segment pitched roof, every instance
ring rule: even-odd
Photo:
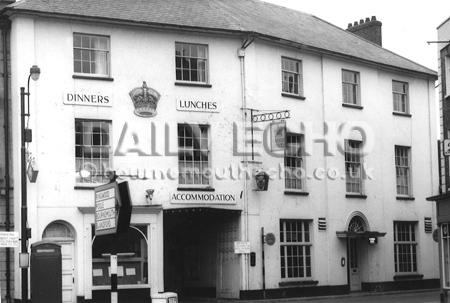
[[[22,0],[7,7],[7,11],[13,12],[40,13],[54,15],[68,15],[72,17],[82,17],[157,25],[181,26],[186,27],[235,32],[252,33],[269,38],[287,41],[313,50],[322,51],[374,63],[428,75],[435,78],[436,72],[359,37],[312,15],[257,0],[110,0]]]

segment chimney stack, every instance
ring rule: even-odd
[[[349,22],[348,26],[347,31],[351,32],[363,38],[381,46],[382,46],[382,30],[381,32],[382,23],[377,20],[375,16],[372,16],[371,19],[367,17],[366,19],[360,19],[360,21],[355,21],[353,24]]]

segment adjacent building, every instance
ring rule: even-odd
[[[30,116],[27,126],[33,130],[33,140],[28,146],[29,159],[39,171],[37,182],[28,184],[28,224],[32,231],[31,244],[43,240],[62,245],[63,302],[102,301],[107,295],[110,281],[108,257],[113,245],[119,245],[119,289],[122,296],[148,299],[151,292],[176,291],[183,297],[255,298],[341,294],[359,290],[373,291],[438,287],[438,246],[431,237],[434,208],[425,198],[438,192],[437,137],[435,130],[434,82],[437,73],[381,47],[381,23],[373,18],[352,24],[347,31],[311,15],[254,0],[169,0],[130,1],[104,0],[24,0],[8,6],[2,13],[11,21],[11,93],[14,188],[20,188],[20,124],[19,87],[23,86],[32,64],[41,68],[40,80],[30,83]],[[113,171],[130,186],[133,209],[129,233],[118,239],[95,235],[94,188],[109,181],[108,171]],[[267,190],[255,181],[254,172],[271,175]],[[20,191],[14,193],[15,222],[20,222]],[[15,299],[20,299],[20,279],[15,279]],[[18,261],[15,257],[16,277],[20,276]],[[369,28],[376,33],[360,37]]]

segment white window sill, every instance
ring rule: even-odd
[[[79,79],[94,80],[109,81],[113,81],[115,80],[108,75],[89,74],[73,74],[72,78],[75,79]]]
[[[141,289],[150,288],[150,284],[131,284],[127,285],[118,285],[118,289]],[[110,290],[112,286],[108,285],[101,285],[99,286],[92,286],[92,290]]]

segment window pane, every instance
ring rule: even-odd
[[[207,46],[202,45],[181,43],[176,43],[175,47],[176,77],[177,80],[207,83]]]
[[[74,34],[74,72],[78,73],[82,73],[104,75],[109,75],[109,37],[81,34]]]

